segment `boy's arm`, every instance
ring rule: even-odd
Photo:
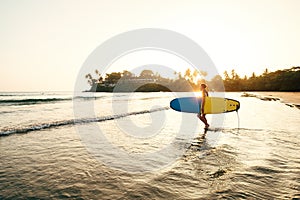
[[[202,97],[201,110],[201,114],[204,114],[204,108],[206,97],[206,96],[203,91]]]

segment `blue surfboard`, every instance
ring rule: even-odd
[[[206,97],[205,102],[204,109],[204,113],[207,114],[215,114],[236,111],[240,108],[240,103],[236,100],[226,98],[216,97]],[[182,97],[184,98],[179,98],[173,99],[170,103],[170,107],[174,110],[181,112],[192,113],[199,113],[201,108],[202,100],[202,98],[198,97]]]

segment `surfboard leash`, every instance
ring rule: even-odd
[[[238,109],[236,110],[238,121],[238,132],[239,134],[240,124],[240,119],[238,111]]]

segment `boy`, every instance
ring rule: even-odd
[[[205,125],[205,129],[208,129],[209,125],[209,124],[207,123],[206,114],[204,114],[204,108],[206,97],[208,97],[208,93],[206,89],[207,85],[206,87],[206,84],[201,84],[200,88],[202,95],[201,109],[197,116],[198,116],[198,117]]]

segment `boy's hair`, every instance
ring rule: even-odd
[[[206,88],[207,87],[206,84],[202,83],[201,86],[201,87]]]

